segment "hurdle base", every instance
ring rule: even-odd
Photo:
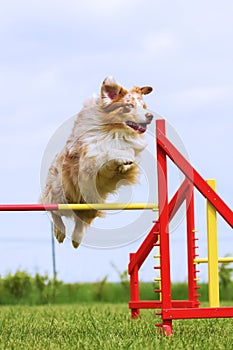
[[[193,302],[188,300],[172,300],[172,309],[163,309],[161,301],[147,300],[141,300],[137,301],[130,301],[128,304],[131,311],[136,310],[139,316],[140,309],[161,309],[161,312],[156,313],[162,316],[163,319],[186,319],[191,318],[189,319],[200,318],[229,318],[233,317],[233,307],[197,307],[193,307]]]
[[[193,308],[189,309],[185,308],[169,309],[163,309],[162,312],[162,319],[164,320],[177,319],[188,319],[209,318],[232,318],[233,316],[233,307],[228,307],[208,308],[204,308],[200,307],[202,308]]]

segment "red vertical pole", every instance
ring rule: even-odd
[[[158,138],[161,132],[164,134],[166,133],[164,120],[157,120],[156,123],[157,154],[157,161],[158,183],[158,202],[159,206],[160,240],[160,253],[161,275],[161,279],[162,313],[162,328],[168,336],[172,334],[172,319],[166,319],[163,310],[166,309],[171,309],[172,304],[171,297],[171,288],[170,265],[170,250],[169,227],[169,221],[168,198],[168,190],[167,167],[166,154],[163,148],[159,146],[158,142]]]
[[[197,293],[198,285],[197,287],[196,266],[194,263],[194,260],[196,256],[197,240],[195,237],[195,228],[194,205],[194,189],[193,184],[190,183],[189,189],[186,198],[186,209],[187,231],[187,248],[188,270],[188,296],[189,300],[193,302],[193,307],[197,307],[200,303],[197,299],[198,294]]]
[[[139,266],[135,265],[133,270],[130,274],[130,301],[139,301],[139,290],[138,271],[138,267]],[[131,317],[135,319],[139,317],[140,313],[140,309],[136,308],[132,308],[131,311]],[[136,253],[130,253],[130,262],[131,260],[135,254]]]

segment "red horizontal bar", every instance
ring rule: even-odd
[[[0,205],[0,211],[47,211],[58,210],[58,204],[18,204],[7,204],[3,205],[4,204]]]
[[[129,304],[129,308],[134,309],[161,309],[162,307],[162,303],[161,301],[147,300],[141,300],[137,301],[130,301]],[[175,308],[187,308],[190,310],[193,306],[193,302],[188,300],[173,300],[172,303],[172,307]]]
[[[174,319],[184,319],[205,318],[228,318],[233,317],[233,307],[222,307],[218,308],[194,308],[188,309],[184,308],[176,309],[163,309],[162,315],[164,320],[169,319],[169,320]]]
[[[129,304],[129,308],[134,309],[134,308],[145,309],[160,309],[162,307],[162,303],[160,301],[148,300],[142,300],[138,301],[130,301]]]

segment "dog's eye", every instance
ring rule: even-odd
[[[131,103],[130,103],[126,105],[128,106],[126,107],[130,108],[134,108],[134,105]]]
[[[124,110],[125,113],[130,113],[131,111],[134,107],[135,106],[131,103],[127,103],[126,105],[125,103]]]

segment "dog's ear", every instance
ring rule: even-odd
[[[107,105],[115,100],[119,100],[122,97],[127,93],[127,90],[118,84],[116,82],[114,78],[112,77],[107,77],[103,82],[101,88],[101,97],[104,104],[105,105]]]
[[[146,95],[152,92],[153,90],[153,88],[149,86],[143,86],[145,87],[140,87],[140,90],[142,94]]]

